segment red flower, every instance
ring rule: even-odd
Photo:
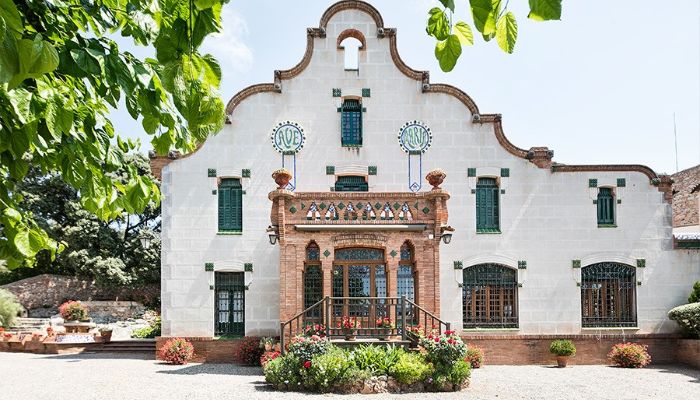
[[[451,330],[446,330],[445,333],[445,335],[449,335],[448,336],[453,334],[456,332]]]
[[[305,361],[303,365],[305,369],[309,369],[310,368],[312,364],[311,361],[307,361],[309,360]]]
[[[434,341],[436,342],[434,343],[439,343],[440,342],[440,338],[439,337],[435,337]]]
[[[448,339],[448,343],[451,345],[455,344],[455,340],[451,339]]]

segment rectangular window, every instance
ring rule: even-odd
[[[226,335],[243,336],[245,332],[245,297],[244,272],[215,272],[215,333],[217,336]]]
[[[239,179],[226,178],[222,179],[218,191],[218,230],[221,232],[242,232],[242,187]]]
[[[361,101],[354,99],[348,99],[343,102],[341,110],[341,142],[342,146],[362,146],[362,110]]]
[[[353,191],[368,192],[368,184],[364,176],[339,176],[336,181],[334,189],[338,192],[346,192]]]
[[[599,226],[615,226],[615,221],[614,215],[615,207],[615,201],[613,192],[611,188],[599,188],[597,199],[597,218]]]
[[[496,179],[492,178],[479,178],[477,182],[476,195],[476,211],[477,233],[500,233],[499,218],[499,188]]]

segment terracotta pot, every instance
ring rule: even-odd
[[[278,185],[278,189],[285,189],[291,180],[293,175],[287,170],[283,168],[275,171],[272,175],[272,177],[277,185]]]
[[[343,331],[345,336],[345,340],[348,341],[355,341],[356,339],[356,330],[352,329],[346,329],[344,330]]]
[[[101,331],[100,333],[103,343],[109,343],[111,340],[112,335],[113,331]]]
[[[430,171],[426,176],[426,178],[429,184],[433,186],[432,190],[436,190],[440,189],[440,186],[443,182],[446,176],[446,175],[443,171],[439,169],[437,169]]]
[[[557,363],[557,367],[560,368],[565,368],[567,365],[568,360],[569,356],[558,356],[556,357]]]

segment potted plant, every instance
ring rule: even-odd
[[[354,341],[356,338],[357,331],[360,327],[360,321],[355,317],[343,316],[338,326],[343,332],[346,341]]]
[[[326,327],[322,324],[308,324],[304,329],[304,336],[310,337],[314,335],[317,335],[321,337],[325,337],[326,335]]]
[[[406,337],[409,339],[411,348],[417,348],[420,340],[423,336],[424,329],[422,323],[417,325],[413,325],[407,326],[406,333]]]
[[[576,349],[572,341],[568,340],[553,340],[550,345],[550,352],[556,356],[557,362],[557,366],[560,368],[564,368],[567,366],[568,358],[571,356],[575,356],[576,352]]]
[[[270,337],[262,337],[260,341],[260,348],[264,349],[266,351],[264,352],[269,352],[272,350],[274,343],[274,339]]]
[[[78,301],[74,301],[70,300],[60,305],[59,312],[64,320],[72,322],[78,321],[82,321],[87,320],[89,323],[87,308]]]
[[[467,353],[465,359],[471,366],[471,368],[475,369],[480,368],[483,363],[485,359],[483,349],[471,344],[467,344]]]
[[[394,327],[391,318],[387,317],[379,318],[376,319],[376,326],[379,330],[379,340],[387,341],[391,332]]]
[[[106,327],[101,327],[99,330],[103,343],[109,343],[111,340],[113,329],[108,326],[104,326]]]

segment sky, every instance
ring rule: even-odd
[[[700,164],[700,2],[696,0],[667,0],[663,2],[647,0],[563,0],[562,21],[536,22],[527,19],[527,0],[513,0],[508,5],[518,19],[519,34],[514,54],[505,54],[495,42],[486,43],[476,36],[474,46],[465,48],[453,72],[443,74],[433,54],[435,41],[424,32],[428,9],[440,3],[430,0],[368,0],[382,14],[386,27],[397,28],[397,46],[403,60],[414,69],[429,70],[432,83],[446,83],[459,87],[472,97],[482,113],[501,113],[506,136],[518,147],[547,146],[554,151],[554,161],[569,164],[645,164],[659,173],[676,173],[676,153],[674,139],[674,112],[676,121],[678,171]],[[335,0],[274,1],[270,0],[233,0],[222,10],[223,32],[206,39],[200,52],[213,54],[220,62],[223,73],[221,92],[224,104],[239,91],[252,84],[272,81],[274,69],[287,69],[300,62],[306,47],[306,27],[317,27],[322,14]],[[141,139],[143,152],[150,149],[150,138],[122,107],[113,113],[115,125],[122,135]],[[467,0],[456,0],[456,19],[472,23]],[[152,56],[152,50],[136,48],[124,39],[119,39],[122,49],[132,51],[138,56]]]

